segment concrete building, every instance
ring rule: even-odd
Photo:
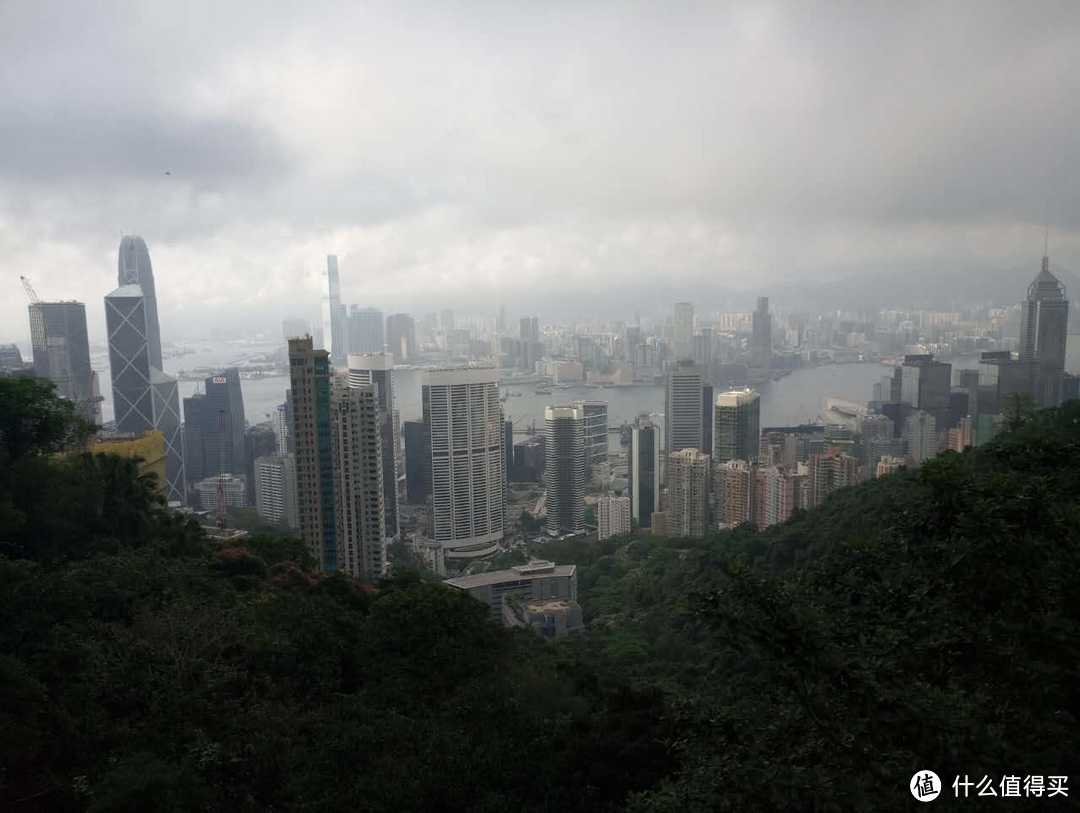
[[[663,444],[660,435],[660,427],[647,418],[637,418],[630,436],[630,463],[629,467],[630,513],[641,528],[652,528],[652,515],[660,509],[660,450]]]
[[[823,453],[811,455],[807,465],[809,480],[809,508],[823,504],[828,496],[838,489],[853,485],[859,482],[859,462],[857,458],[835,449],[829,449]]]
[[[752,521],[754,517],[753,489],[754,485],[754,469],[747,460],[732,459],[717,464],[715,472],[715,484],[717,515],[717,523],[720,528],[733,528]]]
[[[177,380],[161,371],[161,347],[152,271],[145,243],[139,237],[126,237],[121,240],[119,263],[119,287],[105,297],[105,307],[115,424],[117,432],[140,434],[151,429],[161,431],[166,443],[166,494],[169,501],[184,504],[186,496],[182,428]]]
[[[584,501],[586,481],[585,415],[582,407],[570,405],[545,408],[545,439],[546,532],[552,535],[573,534],[585,531],[584,512]]]
[[[382,455],[382,411],[380,407],[377,384],[354,384],[346,374],[337,374],[331,378],[330,430],[338,564],[338,569],[360,579],[375,580],[386,576],[388,533],[385,520]]]
[[[396,313],[388,316],[386,320],[386,347],[393,356],[395,363],[402,364],[416,360],[418,351],[415,322],[412,316],[406,313]]]
[[[8,372],[11,371],[20,371],[25,367],[20,350],[16,344],[0,344],[0,371]]]
[[[910,464],[915,467],[936,456],[938,449],[938,437],[936,421],[933,415],[924,411],[917,411],[907,418],[904,428],[904,439],[907,451],[907,457]]]
[[[1064,285],[1049,271],[1049,257],[1044,255],[1040,272],[1029,287],[1027,299],[1022,305],[1020,337],[1020,361],[1034,364],[1033,394],[1038,405],[1044,407],[1056,406],[1061,403],[1061,390],[1064,373],[1069,306]]]
[[[349,308],[348,331],[349,353],[380,353],[384,351],[386,345],[383,312],[377,308],[369,307],[362,308],[354,305]]]
[[[201,391],[183,399],[185,468],[187,481],[192,484],[223,471],[238,475],[245,474],[244,440],[245,416],[239,373],[236,368],[229,368],[206,378]]]
[[[692,338],[694,330],[694,308],[692,303],[686,302],[675,303],[673,314],[672,329],[674,361],[692,360]]]
[[[422,421],[406,421],[403,425],[404,442],[405,446],[406,500],[410,505],[424,505],[431,493],[431,456],[430,437],[426,423]]]
[[[757,300],[757,307],[752,316],[752,333],[750,346],[751,366],[760,369],[767,369],[771,366],[772,344],[772,323],[769,308],[769,298],[760,296]]]
[[[82,417],[95,425],[101,425],[101,398],[98,388],[96,373],[91,369],[86,321],[85,305],[80,302],[39,302],[29,304],[29,316],[34,373],[36,377],[48,379],[55,384],[57,395],[73,403]]]
[[[666,382],[666,409],[665,413],[667,448],[668,453],[674,452],[689,448],[700,450],[703,442],[703,411],[702,406],[704,381],[701,370],[692,361],[685,359],[676,362],[668,374]]]
[[[218,510],[218,489],[220,484],[223,490],[223,498],[227,507],[242,508],[247,505],[247,485],[243,476],[237,476],[230,474],[207,477],[195,483],[193,489],[197,497],[198,503],[202,509],[213,513]]]
[[[761,530],[783,522],[790,518],[796,504],[795,481],[789,472],[775,466],[754,469],[753,477],[753,521],[756,527]]]
[[[275,434],[275,450],[280,454],[294,453],[291,431],[292,416],[291,391],[286,390],[286,398],[285,402],[276,406],[271,416],[271,420]]]
[[[503,418],[499,395],[497,370],[476,367],[429,370],[422,388],[423,417],[428,427],[431,447],[431,480],[432,492],[430,526],[432,538],[447,548],[447,560],[465,560],[489,555],[497,551],[505,533],[506,494],[504,473]]]
[[[904,457],[896,456],[883,456],[877,461],[875,472],[875,477],[879,478],[898,471],[905,467],[906,461]]]
[[[298,528],[298,518],[295,461],[295,456],[289,453],[260,456],[255,460],[254,471],[255,502],[258,515],[268,522],[292,528]]]
[[[518,565],[509,569],[447,579],[444,584],[465,592],[488,606],[493,620],[502,623],[504,603],[508,598],[524,601],[540,601],[563,600],[576,602],[578,597],[576,565],[556,565],[552,562],[534,560],[525,565]]]
[[[757,392],[748,388],[725,391],[716,395],[714,408],[713,449],[714,460],[718,463],[736,459],[744,460],[753,463],[758,460],[760,449],[760,399]]]
[[[151,475],[155,478],[157,491],[167,497],[166,460],[166,445],[164,436],[160,431],[150,430],[137,434],[125,434],[97,435],[88,444],[87,451],[92,454],[110,454],[138,460],[138,470],[140,475]]]
[[[340,281],[338,265],[338,258],[334,255],[327,255],[326,283],[321,303],[322,328],[324,347],[330,354],[331,363],[339,365],[344,363],[348,351],[346,313],[340,297]]]
[[[348,355],[348,379],[351,386],[373,384],[376,388],[379,411],[379,422],[382,441],[382,475],[386,532],[388,536],[396,539],[399,535],[399,512],[397,488],[398,479],[397,456],[395,442],[393,371],[393,358],[390,353],[378,352],[374,353],[352,353]]]
[[[591,467],[608,462],[608,405],[607,401],[589,400],[573,401],[573,406],[582,408],[584,423],[584,440],[586,459],[586,470],[587,474]]]
[[[935,361],[932,355],[906,355],[901,370],[901,401],[933,416],[939,429],[946,428],[949,418],[952,368],[951,364]]]
[[[629,497],[623,496],[601,496],[598,501],[596,508],[598,523],[598,539],[603,540],[611,537],[629,534],[632,528],[631,517],[631,501]]]
[[[666,512],[669,536],[680,538],[704,538],[709,526],[709,505],[711,460],[709,455],[703,454],[696,448],[687,448],[670,454],[668,458],[668,503]]]

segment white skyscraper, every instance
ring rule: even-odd
[[[358,386],[371,384],[376,386],[380,413],[379,418],[382,446],[383,486],[387,536],[396,538],[399,531],[399,512],[397,488],[398,472],[395,438],[393,372],[393,355],[385,352],[371,353],[353,353],[348,355],[348,379],[351,386]]]
[[[495,553],[504,536],[506,506],[503,418],[499,395],[497,370],[477,367],[429,370],[422,389],[423,417],[429,431],[431,452],[431,535],[444,547],[448,560],[471,559]]]
[[[295,459],[294,455],[280,453],[256,458],[254,465],[256,508],[258,515],[272,523],[284,525],[290,528],[298,528],[298,516],[296,484]]]
[[[690,360],[681,360],[668,372],[666,391],[666,412],[665,416],[667,449],[669,453],[688,448],[700,449],[703,443],[704,431],[703,378],[701,369]]]

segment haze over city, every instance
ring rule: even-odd
[[[267,7],[262,4],[5,3],[0,13],[0,263],[8,295],[0,301],[0,340],[26,344],[25,303],[17,294],[17,275],[28,274],[44,298],[85,300],[91,342],[103,343],[102,297],[113,285],[120,234],[141,234],[153,248],[164,340],[278,328],[284,316],[316,317],[326,254],[340,256],[344,301],[415,313],[453,306],[460,314],[537,311],[550,319],[625,318],[635,310],[660,318],[680,298],[710,309],[750,310],[755,294],[769,294],[777,307],[906,304],[947,307],[961,300],[1015,304],[1036,267],[1048,224],[1055,267],[1067,284],[1078,263],[1080,84],[1075,43],[1080,23],[1071,3],[832,5],[741,4],[670,7],[616,4],[556,9],[526,3]]]

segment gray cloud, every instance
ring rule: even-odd
[[[364,4],[309,3],[280,9],[254,3],[159,5],[12,2],[0,6],[0,276],[13,288],[17,273],[30,273],[44,296],[84,298],[93,317],[112,280],[118,234],[138,231],[149,241],[158,277],[165,337],[221,320],[228,308],[267,318],[317,302],[318,271],[328,251],[341,255],[345,299],[393,308],[492,307],[498,300],[619,315],[641,298],[643,310],[688,296],[714,307],[766,288],[775,296],[854,276],[925,279],[926,270],[967,275],[1036,267],[1042,222],[1050,220],[1055,261],[1080,268],[1080,12],[1073,3],[749,4]],[[0,339],[25,339],[25,309],[14,297],[0,299]]]

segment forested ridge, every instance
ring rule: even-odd
[[[1080,706],[1080,468],[1080,404],[1035,414],[990,445],[835,494],[824,506],[760,534],[745,528],[697,541],[649,539],[543,545],[543,557],[577,564],[588,633],[550,645],[526,631],[506,631],[489,622],[487,609],[463,595],[405,572],[377,586],[317,575],[299,542],[257,535],[224,549],[208,541],[196,524],[168,512],[133,462],[76,451],[85,429],[44,384],[25,380],[0,382],[0,810],[908,810],[907,781],[918,767],[940,774],[1075,774]]]

